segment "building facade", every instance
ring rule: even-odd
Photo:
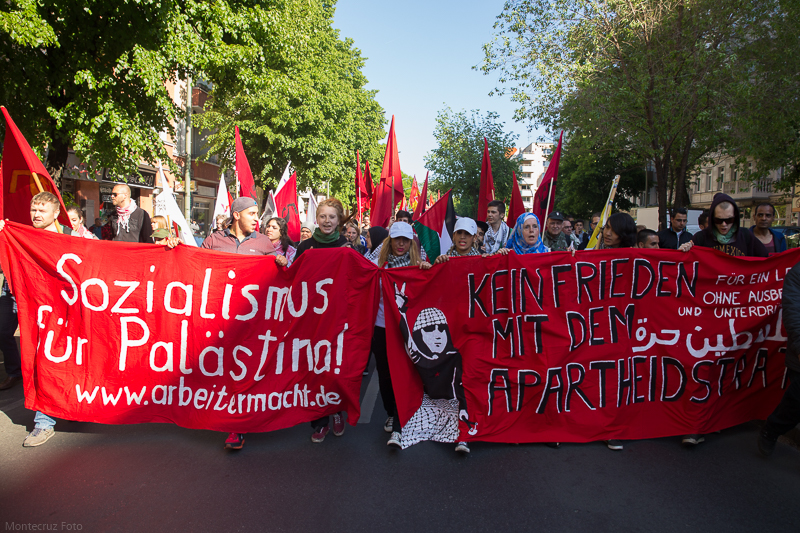
[[[538,188],[542,181],[555,145],[554,143],[547,143],[533,142],[513,156],[520,160],[521,170],[519,177],[520,190],[524,205],[526,210],[530,211],[533,207],[533,199]]]
[[[161,139],[170,157],[180,170],[176,176],[165,163],[164,168],[166,183],[162,183],[157,167],[141,162],[135,175],[113,175],[106,169],[102,168],[93,173],[88,172],[85,164],[70,150],[67,165],[61,180],[61,192],[71,195],[83,211],[87,227],[93,225],[98,217],[104,225],[109,215],[115,211],[111,201],[111,192],[115,184],[124,183],[130,186],[132,199],[152,216],[154,212],[154,198],[166,185],[173,189],[178,204],[183,211],[186,200],[183,172],[187,160],[184,116],[180,115],[173,123],[176,131],[174,136],[166,131],[161,131]],[[196,221],[197,236],[204,237],[213,229],[212,217],[220,175],[220,169],[216,156],[211,157],[206,161],[201,162],[196,159],[207,156],[205,139],[209,133],[192,128],[191,148],[192,170],[191,193],[192,204],[191,219]],[[201,81],[191,89],[193,115],[202,113],[210,87]],[[175,104],[182,109],[186,109],[187,87],[185,79],[175,83],[167,81],[166,86]]]

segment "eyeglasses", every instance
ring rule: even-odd
[[[723,219],[719,218],[715,219],[715,224],[720,224],[720,225],[724,224],[731,225],[735,222],[736,218],[735,217],[731,217],[729,218],[725,218]]]

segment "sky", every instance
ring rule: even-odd
[[[521,148],[538,140],[544,134],[543,130],[527,132],[527,123],[514,123],[513,116],[515,106],[508,97],[487,95],[496,86],[497,74],[486,75],[471,68],[482,63],[483,55],[482,44],[492,41],[494,20],[502,12],[503,0],[439,0],[394,2],[358,0],[338,0],[333,26],[340,30],[340,37],[350,37],[366,59],[363,71],[369,82],[366,89],[379,90],[376,98],[385,111],[387,120],[386,130],[388,136],[389,122],[394,114],[401,169],[405,174],[415,175],[421,183],[425,176],[424,156],[438,146],[433,135],[437,113],[448,106],[455,111],[478,109],[482,112],[493,111],[498,113],[506,129],[519,135],[516,147]]]

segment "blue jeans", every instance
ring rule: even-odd
[[[42,429],[46,429],[55,427],[56,421],[43,413],[41,411],[37,411],[34,419],[35,423],[35,428]]]

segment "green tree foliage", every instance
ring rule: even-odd
[[[615,210],[629,211],[636,206],[631,200],[644,191],[646,181],[645,166],[643,162],[627,161],[624,152],[613,151],[591,144],[591,139],[584,137],[571,137],[563,147],[559,170],[558,184],[556,192],[556,208],[577,218],[588,219],[593,212],[601,211],[606,202],[614,177],[619,173],[620,179],[614,203]]]
[[[0,10],[0,75],[4,78],[0,98],[33,146],[43,154],[47,148],[46,165],[57,178],[71,147],[87,165],[107,168],[111,174],[134,174],[141,160],[171,162],[160,138],[161,132],[173,133],[173,120],[184,116],[183,106],[175,103],[164,82],[200,78],[212,87],[209,113],[194,125],[214,129],[208,148],[231,161],[233,148],[233,125],[239,124],[252,167],[262,185],[275,180],[290,158],[300,173],[301,185],[331,183],[332,191],[352,191],[356,148],[379,170],[382,154],[378,145],[385,120],[372,92],[364,90],[363,59],[350,40],[341,40],[331,26],[333,2],[318,0],[269,0],[261,3],[242,0],[37,0],[12,0]]]
[[[518,160],[506,158],[506,151],[514,146],[517,136],[504,131],[504,123],[498,121],[499,114],[492,112],[488,112],[482,115],[479,110],[455,112],[448,107],[438,113],[434,135],[439,146],[424,157],[426,166],[430,171],[429,192],[438,190],[443,193],[452,188],[457,213],[462,216],[476,217],[482,160],[484,148],[484,137],[488,141],[496,199],[504,200],[507,206],[511,197],[512,187],[512,172],[520,173]]]
[[[220,81],[216,82],[204,114],[199,117],[199,125],[216,131],[209,139],[212,153],[221,153],[225,166],[233,164],[233,125],[239,126],[251,167],[260,185],[269,188],[276,184],[288,160],[297,171],[301,189],[310,186],[322,191],[329,183],[331,192],[347,203],[355,201],[354,181],[357,149],[361,151],[361,162],[368,158],[373,178],[379,177],[385,147],[379,143],[385,135],[385,119],[383,110],[375,99],[376,92],[364,89],[367,82],[361,70],[365,61],[351,39],[339,39],[338,30],[331,28],[333,8],[312,1],[310,7],[302,15],[311,25],[308,36],[314,36],[285,62],[255,62],[246,65],[230,64],[213,70]]]
[[[734,116],[746,95],[761,95],[761,79],[750,74],[769,70],[764,57],[755,50],[765,50],[760,40],[772,40],[774,21],[785,19],[786,5],[795,0],[693,0],[651,0],[621,3],[604,0],[588,3],[577,0],[508,1],[495,26],[499,33],[494,42],[485,45],[484,72],[500,71],[500,93],[507,91],[520,106],[516,116],[550,127],[583,132],[597,144],[629,152],[636,159],[654,162],[661,222],[665,224],[668,184],[672,175],[675,191],[674,206],[686,204],[686,178],[692,168],[714,153],[725,149]],[[759,128],[749,128],[747,137],[754,135]],[[798,46],[796,34],[792,49]]]

